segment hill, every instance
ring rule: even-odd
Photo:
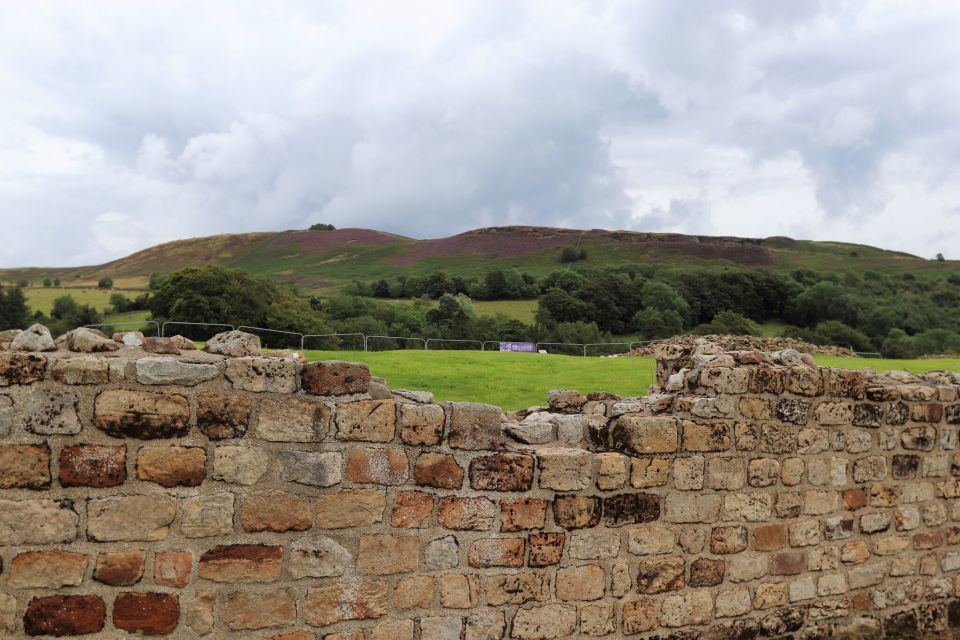
[[[220,264],[299,284],[307,292],[334,289],[353,280],[370,280],[386,276],[419,275],[440,271],[463,276],[478,275],[495,268],[518,268],[540,276],[558,267],[560,251],[565,247],[584,247],[588,256],[583,264],[597,266],[640,262],[672,265],[725,266],[782,271],[803,268],[832,271],[937,272],[960,270],[958,261],[936,261],[898,252],[857,244],[795,240],[782,237],[759,239],[599,230],[580,230],[524,226],[481,228],[445,238],[420,240],[373,230],[349,228],[330,231],[292,231],[231,234],[181,240],[158,245],[102,265],[69,268],[43,267],[0,269],[0,281],[8,282],[26,279],[37,286],[43,278],[59,278],[66,287],[94,286],[100,277],[113,277],[116,288],[145,288],[151,273],[168,273],[189,265]]]

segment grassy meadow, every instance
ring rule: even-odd
[[[548,389],[574,389],[584,392],[604,390],[626,396],[645,394],[648,386],[654,382],[655,362],[653,357],[605,358],[534,354],[467,351],[426,351],[407,350],[379,352],[345,351],[308,351],[304,354],[311,360],[345,360],[369,363],[373,375],[385,378],[391,388],[402,388],[432,391],[439,401],[449,400],[482,402],[496,405],[512,410],[543,404]],[[816,356],[819,365],[847,368],[873,368],[879,371],[904,370],[914,373],[937,370],[960,371],[960,359],[938,359],[894,360]]]
[[[100,289],[93,287],[52,287],[48,288],[38,287],[31,287],[24,290],[28,304],[31,310],[49,314],[52,308],[55,299],[69,294],[79,305],[89,305],[102,312],[110,308],[110,295],[119,292],[129,298],[134,298],[146,290],[124,290]]]

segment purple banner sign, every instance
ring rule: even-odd
[[[499,342],[499,351],[522,352],[536,352],[536,346],[534,343],[526,342]]]

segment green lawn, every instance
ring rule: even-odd
[[[24,289],[28,305],[32,311],[40,311],[46,314],[50,313],[55,299],[64,296],[69,295],[80,305],[88,304],[92,306],[98,311],[103,312],[110,307],[109,297],[119,291],[98,289],[94,287],[89,288],[55,287],[46,288],[37,287]],[[131,299],[141,294],[145,290],[120,290],[119,292]]]
[[[497,405],[509,410],[544,404],[547,391],[553,389],[575,389],[583,392],[608,391],[622,395],[644,395],[654,379],[654,361],[652,357],[628,358],[589,358],[555,355],[467,351],[419,351],[409,350],[382,352],[342,351],[306,351],[305,355],[311,360],[335,359],[369,363],[372,375],[384,377],[390,387],[432,391],[437,400],[473,401]]]
[[[538,304],[538,300],[496,300],[492,301],[474,301],[473,303],[478,315],[487,316],[494,316],[497,314],[502,314],[511,319],[515,319],[527,324],[533,323]]]
[[[470,401],[494,404],[510,410],[543,404],[548,389],[575,389],[582,392],[609,391],[624,396],[645,395],[648,386],[654,382],[655,366],[653,357],[608,358],[470,351],[429,351],[408,350],[382,352],[342,351],[305,351],[310,360],[345,360],[369,363],[373,375],[385,378],[390,387],[430,391],[440,400]],[[880,371],[904,369],[913,373],[938,370],[960,371],[960,359],[894,360],[816,356],[816,362],[822,366],[850,368],[871,367]]]

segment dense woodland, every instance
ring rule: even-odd
[[[579,343],[617,341],[621,335],[652,339],[684,333],[758,334],[761,324],[773,321],[786,325],[780,333],[818,343],[853,347],[857,351],[878,351],[889,357],[908,357],[926,354],[960,353],[960,274],[932,275],[820,272],[802,269],[788,273],[754,270],[681,269],[641,265],[600,269],[572,263],[541,277],[512,270],[493,270],[478,278],[443,274],[355,283],[337,295],[306,298],[291,285],[218,266],[185,269],[169,275],[151,277],[151,293],[131,300],[119,292],[110,299],[115,312],[148,308],[154,319],[243,324],[307,333],[360,332],[369,335],[419,336],[424,338],[529,340]],[[67,295],[56,300],[50,315],[30,314],[20,288],[0,289],[0,328],[21,327],[35,321],[45,322],[56,332],[104,319],[94,308],[78,304]],[[526,324],[514,319],[477,315],[472,300],[538,299],[535,323]],[[387,303],[387,299],[410,299],[410,304]]]

